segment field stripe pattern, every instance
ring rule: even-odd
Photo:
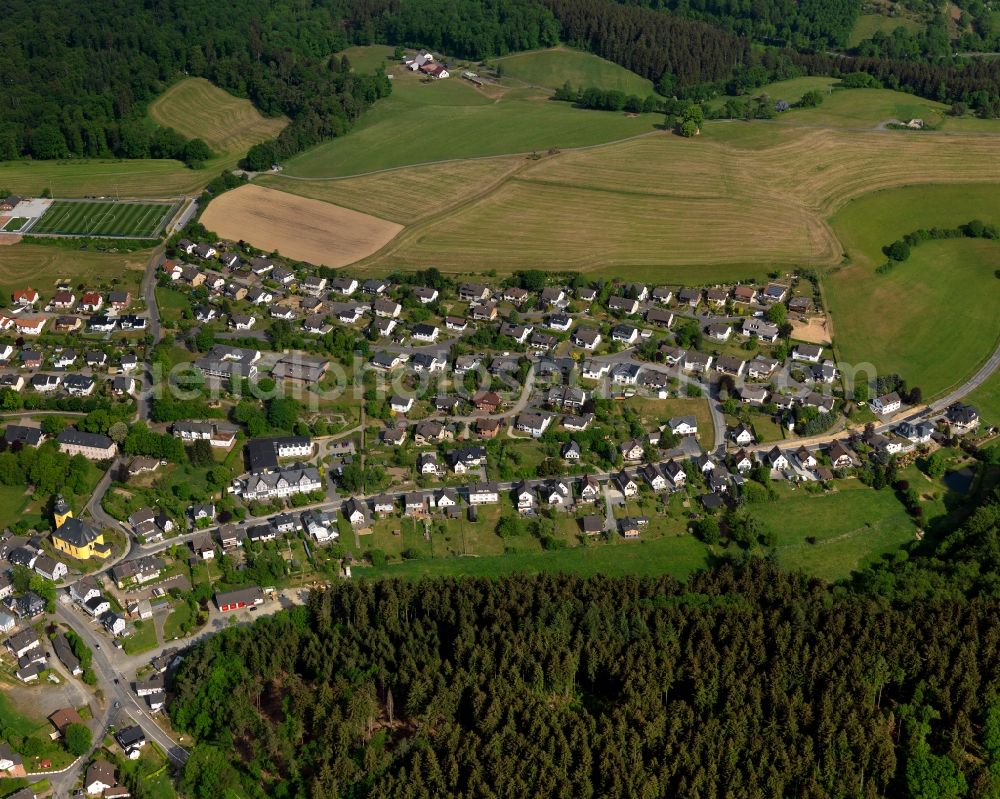
[[[177,209],[177,203],[159,203],[55,200],[46,213],[29,229],[32,234],[121,237],[126,238],[155,238]]]

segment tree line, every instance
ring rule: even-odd
[[[887,258],[887,262],[876,270],[879,274],[889,272],[896,264],[906,261],[910,257],[912,249],[927,241],[966,238],[979,238],[993,240],[1000,238],[1000,231],[995,225],[985,223],[981,220],[975,219],[955,228],[942,228],[918,229],[901,237],[890,244],[883,246],[882,251]]]

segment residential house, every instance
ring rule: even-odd
[[[729,293],[728,289],[717,287],[706,289],[705,296],[708,304],[715,307],[724,306],[729,299]]]
[[[658,492],[668,489],[668,482],[658,465],[651,463],[645,463],[637,470],[637,474],[644,479],[653,491]]]
[[[927,443],[931,441],[932,436],[936,429],[935,425],[931,422],[927,421],[916,422],[904,421],[898,425],[895,432],[899,435],[913,443]]]
[[[609,296],[607,303],[608,311],[617,312],[624,315],[634,315],[638,313],[639,309],[639,303],[636,299],[632,298],[617,296]]]
[[[437,301],[439,297],[439,292],[437,289],[428,287],[418,287],[413,290],[413,294],[423,305],[431,304]]]
[[[418,341],[433,343],[437,341],[440,332],[437,326],[424,323],[420,323],[413,326],[412,331],[412,338]]]
[[[714,357],[694,350],[688,350],[683,357],[683,370],[699,373],[706,373],[710,368]]]
[[[415,372],[424,372],[433,373],[444,372],[448,362],[442,357],[431,353],[419,352],[414,354],[410,360],[411,366]]]
[[[612,480],[620,492],[627,498],[637,496],[639,487],[635,480],[630,477],[623,469],[622,471],[612,476]]]
[[[57,561],[46,555],[41,555],[35,560],[33,568],[36,573],[45,578],[53,582],[57,582],[63,579],[68,573],[68,568],[64,563]]]
[[[752,429],[742,423],[730,429],[730,438],[737,444],[741,446],[745,446],[755,443],[755,438]]]
[[[721,355],[716,360],[715,369],[721,373],[736,377],[741,376],[747,363],[738,357],[727,355]]]
[[[561,313],[557,313],[549,316],[546,323],[549,328],[562,332],[568,331],[572,325],[573,319],[567,314]]]
[[[706,331],[707,335],[714,340],[724,342],[728,340],[731,334],[732,330],[731,326],[727,324],[714,323],[707,326]]]
[[[516,418],[515,425],[515,429],[528,433],[534,438],[538,438],[542,436],[549,425],[552,419],[551,415],[526,412],[521,414]]]
[[[578,328],[572,335],[572,343],[577,346],[589,351],[596,350],[601,342],[601,335],[598,330],[591,328]]]
[[[473,304],[469,310],[471,317],[476,321],[491,321],[495,320],[498,314],[498,308],[496,302],[491,302],[477,303]]]
[[[768,390],[762,386],[748,385],[744,385],[737,390],[742,403],[757,406],[763,405],[767,400],[768,394]]]
[[[598,480],[594,477],[590,475],[586,475],[581,479],[580,488],[580,500],[590,502],[596,501],[601,494],[601,486]]]
[[[698,431],[697,420],[695,416],[691,415],[670,418],[667,423],[668,427],[673,435],[686,436],[697,435]]]
[[[757,291],[753,286],[737,285],[733,291],[733,297],[735,301],[740,303],[749,304],[756,302],[757,298]]]
[[[673,291],[667,287],[663,286],[659,286],[654,288],[650,294],[650,299],[655,302],[662,304],[669,304],[673,297]]]
[[[556,287],[546,287],[541,291],[539,299],[542,304],[549,307],[562,305],[566,300],[566,294],[564,289]]]
[[[780,284],[770,283],[766,287],[761,298],[768,303],[783,302],[788,294],[788,287]]]
[[[581,449],[578,443],[572,440],[562,445],[560,453],[561,457],[566,461],[575,462],[580,460],[582,454]]]
[[[76,297],[74,293],[67,289],[60,289],[53,296],[52,303],[52,307],[57,310],[69,310],[76,304]]]
[[[470,505],[491,504],[495,504],[499,502],[499,487],[494,483],[478,483],[468,487],[468,501]]]
[[[743,337],[755,337],[761,341],[768,343],[773,343],[778,340],[779,330],[777,326],[771,323],[758,318],[749,317],[744,320],[741,330]]]
[[[946,417],[950,425],[954,431],[963,433],[974,429],[980,425],[980,416],[978,411],[974,406],[962,403],[955,403],[948,408],[946,412]]]
[[[514,502],[519,512],[525,513],[533,510],[536,502],[536,496],[535,491],[522,480],[514,488]]]
[[[822,355],[823,347],[811,344],[797,344],[792,351],[792,358],[796,361],[803,361],[811,363],[818,363]]]
[[[390,408],[394,413],[403,414],[409,413],[412,409],[415,401],[413,397],[403,397],[394,395],[390,401]]]
[[[692,308],[696,308],[700,304],[702,297],[702,290],[694,288],[684,288],[679,291],[678,296],[678,300],[681,304],[686,305]]]
[[[86,772],[84,779],[84,787],[88,795],[103,797],[106,791],[113,788],[117,785],[116,775],[114,766],[106,760],[100,759],[92,763]]]
[[[839,469],[844,469],[852,467],[856,464],[856,457],[852,451],[840,440],[834,440],[830,446],[828,452],[833,467]]]
[[[516,306],[520,306],[529,296],[529,292],[525,289],[516,286],[506,288],[503,292],[501,299]]]
[[[645,444],[641,438],[633,438],[624,442],[619,445],[619,450],[623,458],[628,461],[637,461],[642,460],[645,449]]]
[[[612,340],[631,346],[639,339],[639,330],[629,325],[621,324],[614,327],[612,331]]]
[[[646,313],[645,318],[648,323],[667,329],[671,327],[674,317],[673,313],[668,311],[657,308],[650,308]]]
[[[901,408],[902,402],[898,393],[894,391],[888,394],[878,397],[871,401],[871,407],[874,412],[880,415],[888,415],[898,412]]]
[[[459,299],[465,302],[483,302],[490,298],[491,293],[489,288],[485,285],[469,283],[461,284],[458,291]]]
[[[789,463],[787,458],[782,452],[779,447],[775,446],[766,453],[766,461],[772,470],[779,471],[783,471],[789,468]]]

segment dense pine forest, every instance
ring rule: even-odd
[[[344,583],[312,596],[308,605],[206,639],[187,656],[174,678],[173,722],[198,742],[183,773],[182,788],[191,799],[225,797],[448,797],[601,796],[756,797],[997,797],[1000,791],[1000,496],[995,490],[958,531],[924,551],[887,561],[836,587],[780,570],[766,559],[727,560],[681,584],[674,580],[553,576]]]
[[[920,34],[878,34],[845,56],[841,51],[862,4],[856,0],[531,0],[233,0],[221,14],[217,6],[189,0],[102,0],[85,4],[69,0],[12,0],[5,4],[0,36],[4,78],[0,85],[0,160],[78,157],[189,157],[183,141],[170,131],[158,130],[144,115],[151,100],[184,74],[205,77],[228,91],[253,101],[265,115],[285,114],[293,121],[277,140],[256,151],[254,164],[287,156],[321,140],[346,133],[367,107],[390,91],[390,82],[380,75],[360,75],[330,55],[350,44],[378,42],[434,48],[454,57],[480,59],[565,41],[610,59],[654,81],[664,95],[698,99],[725,91],[744,91],[790,75],[868,72],[883,84],[939,100],[964,103],[985,116],[1000,116],[1000,60],[955,60],[942,17]],[[967,47],[994,45],[991,34],[973,29],[958,43]],[[974,23],[989,16],[984,6]]]

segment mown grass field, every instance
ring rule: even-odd
[[[31,228],[31,234],[56,234],[80,236],[111,236],[129,238],[155,238],[177,210],[177,203],[156,203],[56,200],[39,220]]]
[[[54,246],[22,243],[0,247],[0,295],[9,300],[12,291],[30,284],[42,294],[43,301],[50,299],[57,283],[64,280],[75,286],[81,283],[89,289],[126,288],[136,294],[150,253],[146,251],[130,253],[109,253],[89,252]]]
[[[948,107],[943,104],[904,93],[885,89],[852,89],[835,91],[825,96],[822,104],[814,108],[795,109],[777,118],[783,124],[839,127],[863,130],[872,128],[890,119],[897,119],[905,122],[915,118],[924,119],[927,124],[936,124],[942,120]],[[910,133],[898,132],[904,135],[921,135],[918,130]]]
[[[547,49],[513,54],[497,59],[493,62],[501,67],[504,78],[513,78],[532,85],[556,89],[568,82],[575,88],[585,88],[594,87],[606,90],[619,90],[628,95],[632,94],[644,97],[655,93],[652,82],[614,63],[589,53],[560,46]]]
[[[52,195],[67,198],[118,196],[125,198],[160,198],[198,191],[222,169],[208,166],[201,170],[190,170],[179,161],[146,159],[136,160],[123,160],[82,159],[62,161],[18,161],[0,162],[0,187],[24,196],[40,196],[45,189],[49,189]]]
[[[171,87],[149,106],[149,117],[158,124],[175,129],[188,139],[202,138],[217,156],[243,156],[252,145],[276,136],[289,123],[285,117],[270,118],[263,116],[249,100],[237,98],[205,79],[192,77],[184,79]]]
[[[830,581],[839,579],[912,541],[915,527],[892,490],[874,491],[855,481],[838,482],[836,492],[828,494],[809,494],[800,488],[793,491],[782,485],[778,501],[753,506],[750,512],[777,535],[776,552],[780,563],[786,568],[797,569]],[[815,543],[809,543],[806,537],[815,537]]]
[[[636,277],[701,284],[766,272],[775,265],[835,266],[842,261],[844,248],[828,224],[828,216],[850,200],[877,190],[917,183],[964,183],[1000,179],[1000,137],[863,132],[735,123],[710,126],[698,140],[685,140],[666,133],[528,162],[466,202],[446,180],[447,166],[436,176],[424,174],[426,193],[441,203],[446,195],[454,199],[454,210],[421,219],[362,265],[379,271],[402,267],[429,262],[450,273],[489,268],[505,272],[538,267],[616,275],[625,267]],[[375,214],[383,213],[394,181],[404,182],[407,169],[387,175],[384,192],[366,192],[361,178],[337,182],[334,192],[350,197],[351,206]]]
[[[1000,425],[1000,372],[996,372],[982,384],[982,385],[966,396],[964,401],[971,403],[979,410],[982,420],[989,425]]]
[[[369,45],[365,46],[357,46],[348,48],[335,54],[334,57],[339,58],[346,55],[354,71],[360,73],[371,73],[382,67],[387,73],[395,64],[392,59],[394,48],[386,45]]]
[[[776,554],[781,564],[833,582],[913,540],[913,525],[892,490],[876,492],[857,482],[839,482],[837,492],[815,495],[780,485],[781,497],[777,502],[751,506],[750,512],[777,535]],[[710,564],[713,551],[689,534],[669,534],[633,542],[616,538],[608,543],[596,543],[548,552],[511,552],[470,557],[431,557],[423,546],[421,557],[376,568],[355,568],[356,576],[415,578],[427,576],[462,576],[495,577],[511,573],[569,572],[584,575],[649,575],[670,574],[680,579]],[[576,531],[576,521],[565,519],[572,530]],[[807,535],[817,538],[813,545],[806,541]]]
[[[574,109],[569,103],[550,101],[548,90],[512,89],[487,92],[458,77],[425,83],[404,68],[396,67],[392,96],[378,102],[347,136],[331,140],[294,157],[283,164],[286,174],[313,178],[352,175],[380,169],[445,160],[549,150],[553,147],[575,147],[617,140],[655,130],[664,121],[659,113],[636,116]]]
[[[848,47],[855,47],[862,42],[872,37],[876,32],[880,32],[891,35],[897,27],[902,27],[909,33],[916,33],[923,30],[925,26],[918,20],[908,17],[891,17],[880,14],[863,14],[858,17],[852,30],[848,43]]]
[[[666,573],[682,579],[692,572],[709,565],[709,552],[707,547],[692,537],[682,536],[656,539],[644,542],[619,542],[611,544],[586,546],[548,552],[509,553],[479,557],[432,558],[409,560],[379,568],[355,568],[356,576],[389,577],[412,579],[428,576],[461,576],[496,577],[513,573],[528,573],[563,572],[591,576],[596,574],[653,576]]]
[[[835,342],[839,359],[851,365],[870,361],[881,373],[898,372],[912,385],[920,386],[926,399],[962,382],[995,348],[1000,332],[1000,315],[996,314],[1000,285],[994,273],[1000,261],[1000,242],[962,239],[928,242],[914,249],[909,259],[887,274],[877,275],[874,269],[885,260],[880,247],[919,227],[955,227],[974,218],[1000,224],[1000,185],[982,184],[967,186],[912,187],[870,195],[850,203],[832,218],[833,227],[850,257],[850,265],[834,271],[824,279],[827,298],[834,322]]]
[[[821,76],[804,76],[768,84],[740,97],[744,98],[757,97],[765,94],[775,102],[782,99],[791,104],[797,103],[806,92],[816,90],[826,93],[833,85],[837,83],[837,79]],[[728,95],[713,98],[706,102],[707,107],[714,109],[721,108],[727,100],[735,98]]]

